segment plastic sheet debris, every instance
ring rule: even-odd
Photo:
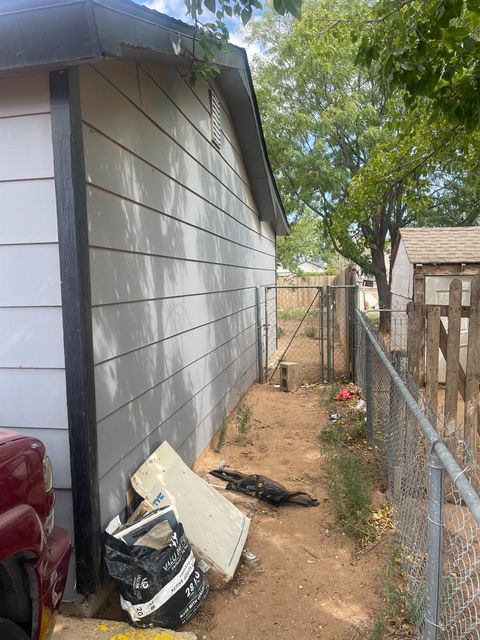
[[[210,567],[207,575],[211,588],[222,588],[232,579],[241,556],[247,538],[250,522],[249,518],[227,499],[224,494],[208,484],[188,467],[168,443],[164,442],[148,459],[132,477],[132,485],[136,492],[155,506],[175,505],[179,519],[183,524],[188,539],[196,556]]]
[[[343,401],[352,399],[354,397],[354,393],[348,389],[341,389],[343,390],[339,391],[335,397],[335,400]]]
[[[355,409],[362,412],[363,413],[365,413],[367,409],[365,400],[361,399],[360,399],[355,406]]]
[[[144,515],[134,522],[122,525],[118,517],[114,518],[104,534],[105,550],[105,560],[109,574],[114,580],[120,593],[120,603],[132,624],[142,628],[152,626],[175,628],[187,622],[201,606],[208,594],[208,583],[195,558],[181,523],[177,521],[174,509],[171,505],[168,509],[157,509]]]
[[[233,470],[223,471],[217,470],[213,470],[208,473],[213,476],[227,482],[226,489],[254,496],[264,501],[277,506],[288,504],[295,504],[303,506],[318,506],[318,500],[306,492],[298,491],[288,491],[283,485],[264,476],[256,474],[247,475]]]
[[[340,420],[342,416],[341,415],[340,413],[336,412],[334,413],[330,413],[329,415],[329,419],[334,422]]]

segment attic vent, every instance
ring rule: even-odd
[[[218,148],[220,148],[222,143],[222,137],[221,114],[220,103],[219,99],[215,93],[210,89],[211,117],[211,129],[212,143]]]

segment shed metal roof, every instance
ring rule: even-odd
[[[179,66],[191,64],[195,29],[186,23],[128,0],[2,0],[0,4],[0,73],[24,68],[46,66],[53,68],[108,58],[121,58],[136,61],[146,61]],[[215,63],[222,69],[216,79],[230,110],[261,219],[271,222],[279,235],[288,234],[288,223],[269,161],[248,61],[245,50],[232,44],[216,53]],[[195,51],[196,58],[201,59],[202,53],[197,41]]]
[[[480,226],[474,227],[462,227],[404,228],[400,230],[400,237],[405,247],[410,262],[416,264],[443,264],[480,263]]]

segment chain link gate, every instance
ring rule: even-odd
[[[265,288],[264,318],[265,344],[264,379],[266,383],[279,381],[279,364],[288,361],[298,363],[301,383],[314,384],[321,382],[330,382],[341,377],[350,377],[353,371],[354,340],[355,286],[351,285],[305,286],[293,285],[291,286],[269,286]]]

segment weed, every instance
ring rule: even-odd
[[[327,402],[330,404],[334,402],[336,396],[341,389],[341,385],[339,383],[336,383],[329,385],[328,390]]]
[[[285,331],[281,326],[277,325],[276,334],[277,339],[280,339],[284,334],[285,336]]]
[[[307,312],[307,308],[300,307],[298,308],[284,308],[278,309],[278,320],[285,321],[289,321],[293,320],[300,321],[305,317],[306,313],[308,317],[313,316],[316,310]]]
[[[370,323],[376,327],[378,327],[380,323],[380,312],[378,311],[372,310],[368,310],[365,312],[365,316]]]
[[[337,520],[341,523],[349,534],[366,542],[370,542],[375,536],[376,532],[370,521],[371,511],[371,484],[362,455],[358,445],[364,442],[364,427],[362,419],[351,415],[351,420],[347,423],[334,422],[325,427],[319,434],[319,439],[325,455],[325,468],[327,480],[327,487]],[[331,386],[331,395],[336,394],[336,389]]]
[[[253,411],[252,407],[246,403],[242,401],[239,405],[235,417],[237,428],[240,435],[242,436],[246,435],[249,431],[251,427],[251,423]]]
[[[309,327],[307,327],[304,332],[304,335],[309,338],[315,338],[316,332],[315,327],[311,326]]]
[[[384,569],[383,582],[383,589],[384,609],[380,615],[369,637],[369,640],[382,640],[385,634],[387,622],[392,619],[398,619],[401,624],[405,624],[405,595],[401,587],[399,555],[399,551],[397,547],[392,545],[387,556]]]
[[[361,458],[357,453],[346,448],[334,447],[327,456],[326,470],[327,474],[327,485],[329,494],[332,501],[336,518],[350,535],[365,540],[371,539],[373,534],[370,522],[371,490],[370,483],[364,472]]]
[[[228,414],[226,409],[224,409],[223,419],[221,426],[219,430],[219,436],[215,448],[215,453],[219,453],[225,444],[228,426]]]

